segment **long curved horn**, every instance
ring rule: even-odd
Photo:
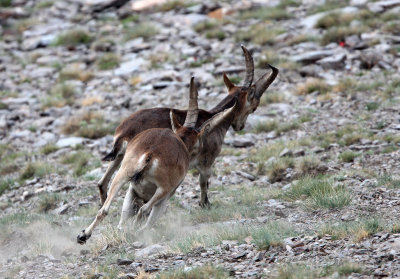
[[[190,90],[189,105],[184,125],[183,126],[190,128],[194,128],[197,121],[198,113],[198,93],[197,88],[194,81],[194,77],[192,77],[190,83]]]
[[[251,54],[250,53],[244,45],[241,45],[245,58],[246,70],[246,75],[245,80],[243,86],[245,89],[249,88],[252,84],[254,76],[254,62]]]
[[[256,83],[256,88],[255,97],[258,99],[260,99],[262,95],[265,91],[275,79],[277,76],[279,72],[279,70],[273,66],[269,64],[268,65],[272,71],[269,75],[267,73],[262,76]]]

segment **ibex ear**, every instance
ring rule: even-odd
[[[251,101],[251,100],[255,98],[256,94],[256,90],[255,85],[253,85],[246,91],[248,92],[247,99],[250,103]]]
[[[238,104],[237,100],[234,105],[232,107],[225,110],[215,115],[210,119],[203,123],[202,125],[199,129],[200,131],[199,135],[200,139],[204,139],[208,135],[216,128],[227,119],[235,113],[238,105]]]
[[[173,129],[174,133],[177,133],[175,132],[183,126],[180,124],[172,110],[170,110],[170,116],[172,131]]]
[[[226,73],[223,74],[223,78],[226,88],[227,86],[228,91],[229,91],[235,86],[230,80],[226,74]]]

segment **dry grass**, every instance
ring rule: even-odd
[[[58,36],[55,41],[54,44],[58,46],[63,45],[61,46],[71,47],[76,46],[82,44],[88,45],[92,42],[93,38],[88,32],[82,29],[74,29],[76,30],[71,30],[64,33]]]
[[[129,27],[125,36],[125,40],[131,40],[135,38],[141,37],[145,39],[151,38],[159,33],[158,29],[152,24],[150,23],[138,23],[140,24],[136,24],[132,27]]]
[[[61,129],[62,133],[69,134],[74,134],[74,135],[88,138],[95,139],[103,137],[108,134],[112,134],[114,129],[113,125],[106,123],[102,115],[96,112],[88,111],[76,116],[69,119],[64,125]]]
[[[306,80],[306,82],[297,86],[296,93],[298,95],[306,95],[317,91],[321,94],[325,94],[329,92],[331,90],[331,86],[328,85],[324,80],[320,79],[312,78],[310,78]]]
[[[75,64],[70,65],[59,72],[59,81],[64,82],[62,81],[71,80],[79,80],[83,82],[86,82],[93,78],[93,74],[89,71],[81,69],[81,67],[79,63],[75,63]]]
[[[102,56],[96,61],[96,65],[99,70],[110,70],[115,68],[119,66],[120,62],[120,56],[114,53],[107,53]]]
[[[252,26],[248,29],[243,31],[238,31],[235,35],[235,37],[236,41],[241,42],[251,42],[255,44],[259,44],[262,45],[269,44],[271,45],[275,43],[275,38],[279,35],[285,32],[283,29],[277,29],[268,24],[257,24]]]
[[[103,103],[104,100],[100,97],[96,96],[91,96],[87,97],[81,100],[81,105],[85,107],[86,106],[91,106],[91,105]]]
[[[345,26],[347,27],[334,27],[327,30],[322,37],[320,41],[321,45],[326,45],[333,42],[338,43],[342,42],[344,41],[346,37],[353,35],[359,35],[365,30],[361,27],[349,27]]]
[[[57,84],[51,88],[48,92],[46,97],[45,97],[40,100],[42,104],[42,108],[55,107],[61,107],[74,104],[77,91],[72,85],[69,85],[62,83],[58,84]]]

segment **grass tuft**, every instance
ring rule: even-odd
[[[44,176],[53,172],[53,168],[49,165],[45,163],[41,162],[36,162],[32,163],[28,163],[24,169],[23,170],[20,176],[20,179],[24,180],[33,178],[34,177],[44,177]]]
[[[351,163],[349,162],[354,162],[354,159],[360,155],[360,154],[350,151],[346,151],[342,152],[339,156],[339,158],[342,162]]]
[[[317,91],[321,94],[325,94],[329,92],[331,90],[331,86],[330,86],[323,80],[321,79],[311,78],[306,80],[306,82],[297,86],[297,91],[295,92],[299,95],[306,95]]]
[[[216,279],[220,279],[229,278],[227,272],[223,270],[224,269],[208,264],[201,266],[197,267],[185,268],[186,269],[181,268],[170,271],[165,271],[158,274],[155,278],[158,279],[207,279],[211,278]]]
[[[41,99],[42,107],[42,108],[55,107],[62,107],[66,105],[71,105],[74,103],[76,94],[77,93],[75,87],[62,83],[54,86],[48,91],[47,96]]]
[[[71,47],[83,44],[85,45],[89,45],[91,43],[93,39],[91,35],[86,31],[81,29],[77,29],[75,30],[71,30],[66,32],[62,34],[57,37],[54,43],[57,46],[62,46]]]
[[[125,40],[131,40],[136,38],[141,37],[145,39],[151,38],[159,33],[158,29],[150,23],[139,23],[141,24],[136,24],[128,29],[125,38]]]
[[[101,115],[95,112],[91,112],[89,111],[72,118],[66,122],[62,128],[62,132],[66,134],[72,134],[83,137],[87,138],[94,139],[100,138],[112,133],[114,129],[111,124],[107,124],[104,119]]]
[[[333,179],[326,176],[321,175],[316,177],[310,177],[310,176],[302,178],[296,183],[286,192],[283,194],[283,198],[290,200],[298,200],[300,199],[305,200],[306,204],[313,208],[341,208],[350,204],[351,200],[351,195],[349,191],[342,185],[335,186]]]
[[[116,54],[112,53],[108,53],[100,57],[96,62],[97,68],[100,70],[108,70],[113,69],[119,66],[120,62],[120,57]]]
[[[90,153],[83,151],[77,151],[77,152],[70,154],[67,155],[60,159],[63,164],[68,164],[73,165],[73,174],[78,177],[83,175],[93,167],[93,165],[88,164],[92,161],[91,158],[93,157]]]

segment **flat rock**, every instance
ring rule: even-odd
[[[380,13],[384,11],[386,10],[384,9],[394,8],[392,7],[399,6],[400,4],[400,0],[385,0],[383,1],[382,1],[370,3],[367,4],[369,10],[374,13]]]
[[[325,69],[332,69],[337,70],[342,69],[345,65],[346,54],[345,53],[341,53],[330,57],[326,57],[316,62],[320,65]]]
[[[140,250],[137,250],[135,254],[136,257],[147,257],[153,255],[162,253],[166,251],[166,248],[163,246],[158,244],[154,244],[154,245],[149,246]]]
[[[117,259],[117,265],[129,265],[134,262],[132,261],[134,260],[127,259]]]
[[[125,75],[129,75],[136,71],[138,71],[140,68],[145,62],[145,60],[139,57],[136,58],[131,60],[130,60],[121,64],[120,67],[115,70],[114,69],[114,74],[118,76]]]
[[[326,57],[334,55],[334,52],[327,50],[323,50],[319,51],[312,51],[304,53],[297,55],[292,56],[291,59],[292,60],[295,62],[301,62],[299,63],[309,64],[319,60]]]
[[[66,213],[67,213],[68,209],[71,207],[70,204],[65,204],[63,205],[58,208],[54,210],[54,213],[58,215],[62,215]]]
[[[286,148],[284,149],[283,149],[281,153],[280,152],[279,157],[288,157],[293,155],[293,151],[287,148]]]
[[[234,139],[232,143],[233,147],[242,148],[249,147],[254,145],[254,141],[253,141],[249,139]]]
[[[85,138],[77,137],[70,137],[68,138],[64,138],[57,141],[56,146],[60,148],[71,147],[73,147],[79,144],[80,144],[84,143],[86,139]]]

